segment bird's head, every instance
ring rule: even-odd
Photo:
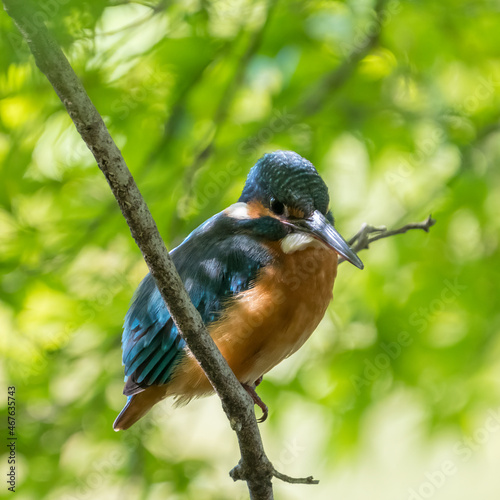
[[[277,151],[263,156],[251,169],[238,203],[229,207],[227,215],[241,220],[241,224],[264,237],[281,241],[281,247],[286,254],[306,247],[316,241],[331,248],[361,270],[363,266],[361,261],[334,227],[334,220],[329,207],[329,193],[326,185],[310,161],[291,151]]]

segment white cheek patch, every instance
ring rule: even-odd
[[[225,212],[228,216],[237,219],[249,219],[250,217],[248,213],[248,207],[246,203],[242,202],[238,202],[233,204],[226,209]]]
[[[294,232],[296,233],[291,233],[284,237],[281,241],[281,248],[285,254],[289,254],[312,247],[321,248],[327,248],[327,246],[320,241],[309,234],[300,232]]]

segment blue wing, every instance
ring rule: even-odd
[[[190,297],[206,325],[217,320],[230,298],[242,291],[251,287],[260,268],[268,264],[272,258],[267,249],[238,228],[238,221],[220,213],[210,219],[198,228],[179,246],[171,252],[171,256]],[[122,340],[123,352],[123,362],[127,379],[124,394],[128,396],[138,393],[148,386],[167,384],[174,368],[184,355],[185,343],[172,320],[152,277],[149,273],[139,286],[125,320]]]

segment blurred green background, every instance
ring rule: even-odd
[[[493,500],[500,497],[500,312],[499,308],[500,150],[500,12],[497,1],[328,1],[252,2],[245,0],[130,2],[55,0],[41,3],[42,14],[109,127],[145,197],[169,248],[173,248],[196,226],[237,199],[250,166],[266,151],[291,148],[313,162],[329,185],[338,229],[348,238],[365,222],[392,227],[433,216],[438,222],[428,235],[419,230],[378,242],[361,255],[366,267],[363,273],[343,263],[335,288],[335,299],[319,329],[299,352],[274,370],[261,385],[260,394],[271,407],[270,419],[261,426],[267,453],[280,471],[294,475],[313,475],[322,481],[316,486],[275,485],[276,498],[415,500],[420,498]],[[114,433],[111,424],[124,403],[120,345],[121,325],[133,292],[147,270],[104,179],[48,82],[38,69],[7,14],[0,14],[0,306],[2,406],[5,411],[7,386],[16,385],[18,410],[18,499],[245,499],[246,486],[227,477],[239,456],[235,438],[215,396],[174,410],[168,400],[128,432]]]

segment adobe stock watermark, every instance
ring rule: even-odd
[[[397,340],[389,343],[382,342],[380,346],[383,352],[377,354],[373,360],[365,358],[364,363],[364,368],[362,376],[353,375],[350,379],[354,387],[357,394],[361,393],[363,387],[368,387],[376,380],[380,377],[381,373],[389,368],[392,362],[400,356],[404,348],[409,347],[414,341],[414,337],[406,331],[403,331],[398,334]],[[456,277],[452,279],[443,279],[444,286],[438,296],[429,302],[428,307],[420,307],[409,316],[409,325],[413,327],[417,334],[424,332],[428,326],[434,315],[445,310],[450,304],[454,303],[467,287],[459,282],[459,278]]]
[[[40,28],[47,24],[52,19],[56,16],[62,6],[68,3],[71,0],[44,0],[46,1],[36,3],[36,10],[30,18],[23,16],[21,20],[27,35],[31,38],[36,35]],[[24,38],[18,30],[11,31],[13,32],[8,32],[6,36],[12,48],[16,54],[28,54],[29,50]]]
[[[126,120],[132,111],[140,106],[155,89],[160,88],[171,83],[171,77],[166,73],[160,70],[156,70],[148,69],[141,77],[141,82],[147,82],[139,86],[133,87],[127,90],[127,94],[124,94],[122,98],[116,99],[111,103],[111,111],[121,120]]]
[[[445,286],[441,291],[438,297],[432,300],[427,307],[421,307],[409,316],[409,324],[416,329],[417,333],[422,333],[428,326],[430,319],[436,314],[445,310],[447,306],[455,302],[457,299],[468,287],[459,283],[457,276],[452,281],[446,278],[443,282]]]
[[[487,77],[481,76],[478,79],[478,83],[473,92],[464,99],[462,104],[456,110],[466,116],[468,116],[478,110],[482,103],[497,93],[500,86],[500,80],[497,80],[493,74],[491,74]]]
[[[348,58],[353,56],[363,51],[379,33],[382,27],[383,27],[390,23],[394,17],[398,14],[401,8],[400,0],[392,0],[381,10],[375,18],[369,21],[366,25],[361,28],[358,28],[352,40],[348,42],[340,43],[339,46],[344,56]]]
[[[416,169],[423,165],[435,152],[446,136],[445,131],[441,128],[436,128],[423,140],[418,143],[416,151],[410,154],[408,158],[401,158],[395,168],[387,172],[384,177],[388,184],[395,185],[400,183],[406,180],[414,173]]]
[[[401,158],[396,167],[385,174],[385,179],[388,184],[395,185],[405,181],[432,156],[446,137],[445,131],[441,127],[437,127],[423,140],[418,144],[415,152],[410,154],[408,158]],[[482,103],[489,99],[497,93],[500,86],[500,80],[496,79],[495,75],[491,74],[487,77],[481,76],[478,79],[478,83],[473,92],[466,97],[460,105],[455,108],[457,116],[449,117],[448,122],[452,125],[459,126],[461,122],[461,118],[468,117],[478,110]]]
[[[286,443],[284,447],[281,451],[279,455],[277,460],[273,460],[273,463],[276,469],[281,472],[288,466],[295,462],[300,455],[307,449],[301,444],[295,438],[290,441]]]
[[[206,208],[215,199],[231,185],[235,178],[239,176],[248,169],[248,165],[241,158],[248,157],[257,152],[259,147],[270,142],[275,135],[291,129],[295,126],[301,126],[304,124],[295,124],[296,116],[290,113],[285,108],[281,110],[274,109],[271,117],[267,125],[263,127],[253,136],[246,139],[238,145],[237,150],[239,158],[228,163],[223,170],[210,172],[201,189],[197,192],[195,197],[188,194],[184,196],[180,199],[177,207],[180,214],[185,214],[193,209],[199,212]]]
[[[408,495],[407,500],[429,500],[440,489],[445,485],[450,478],[457,474],[460,469],[460,465],[468,462],[473,456],[474,452],[476,452],[488,442],[492,435],[500,431],[500,409],[494,410],[490,409],[487,414],[484,424],[473,432],[471,437],[464,437],[455,443],[452,450],[457,460],[448,459],[443,461],[437,468],[424,474],[425,479],[419,486],[408,489]]]
[[[33,377],[38,375],[46,370],[50,362],[51,356],[51,350],[48,346],[52,344],[57,345],[63,345],[67,343],[71,337],[79,334],[82,326],[94,320],[97,315],[108,307],[112,302],[117,294],[122,291],[125,287],[130,287],[134,285],[130,280],[128,273],[118,273],[109,277],[105,287],[101,287],[97,293],[89,300],[80,300],[76,310],[77,314],[72,320],[66,322],[61,330],[55,330],[45,335],[43,345],[35,339],[24,337],[29,344],[30,360],[29,364],[20,363],[16,368],[16,375],[22,383],[26,384]]]
[[[248,322],[243,325],[238,335],[233,338],[231,344],[226,347],[229,351],[241,348],[241,344],[246,342],[260,328],[264,325],[279,311],[281,306],[289,300],[293,300],[293,294],[299,290],[309,280],[314,279],[314,277],[324,264],[324,250],[319,248],[315,248],[304,254],[299,264],[294,268],[283,273],[280,278],[279,284],[267,298],[265,305],[257,310],[254,308],[251,312],[251,314],[247,314]],[[238,301],[243,304],[247,304],[250,309],[254,302],[255,289],[251,288],[243,293]]]
[[[421,483],[417,490],[411,488],[407,491],[409,492],[408,500],[420,500],[429,498],[440,488],[446,483],[448,477],[455,475],[458,469],[454,462],[450,460],[445,460],[438,469],[426,472],[425,474],[426,481]]]
[[[355,391],[359,395],[362,391],[363,387],[369,387],[373,382],[379,378],[382,372],[386,370],[391,366],[391,362],[397,359],[401,354],[404,348],[410,346],[414,341],[413,337],[408,332],[404,331],[399,333],[396,341],[388,342],[381,342],[380,347],[383,352],[377,354],[372,361],[366,357],[364,360],[364,368],[362,376],[352,375],[350,379]]]
[[[127,457],[120,449],[109,453],[107,456],[93,462],[90,472],[85,478],[77,480],[77,485],[73,494],[64,495],[63,500],[85,500],[95,498],[95,492],[100,490],[108,484],[115,473],[119,469],[124,465]]]
[[[271,141],[276,134],[283,132],[293,126],[296,120],[296,116],[288,112],[285,107],[281,110],[275,109],[272,111],[272,115],[267,125],[263,127],[254,135],[245,140],[238,145],[237,151],[240,156],[249,156],[257,152],[258,148]]]

